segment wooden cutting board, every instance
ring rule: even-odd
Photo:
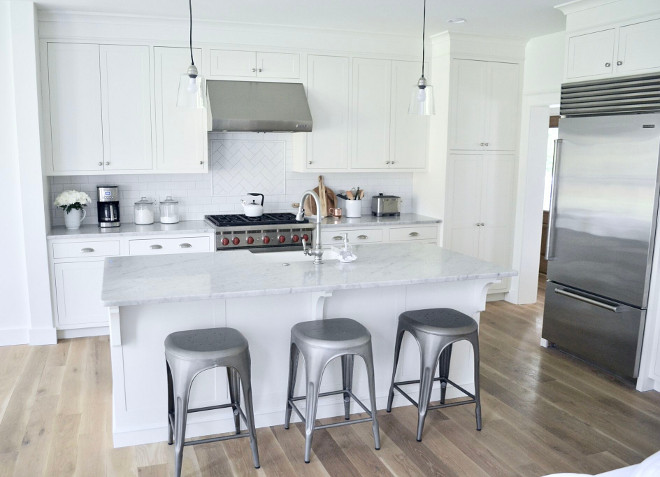
[[[329,188],[325,186],[322,175],[318,177],[319,185],[312,190],[319,196],[322,217],[326,217],[329,216],[329,209],[337,207],[337,199],[335,193]],[[305,200],[303,207],[305,210],[305,215],[316,215],[316,204],[310,195]]]

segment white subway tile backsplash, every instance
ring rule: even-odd
[[[120,214],[122,222],[133,222],[133,204],[143,196],[157,202],[169,195],[179,201],[179,210],[182,220],[201,220],[206,214],[243,213],[241,199],[248,199],[247,192],[257,192],[265,194],[264,211],[269,212],[293,211],[291,204],[298,202],[303,192],[318,185],[318,173],[300,173],[292,171],[292,145],[291,134],[275,133],[209,133],[209,174],[156,174],[93,176],[58,176],[49,178],[52,225],[64,225],[63,211],[53,205],[54,198],[64,190],[72,189],[86,191],[93,200],[87,208],[85,223],[96,223],[96,186],[103,184],[118,185],[120,192]],[[412,173],[395,173],[374,172],[370,173],[332,173],[322,174],[327,187],[338,193],[358,186],[366,192],[362,207],[363,214],[370,214],[371,196],[380,192],[402,196],[402,212],[412,212]]]

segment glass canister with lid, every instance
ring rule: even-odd
[[[167,196],[166,199],[160,202],[160,222],[164,224],[171,224],[178,223],[180,219],[179,216],[178,205],[178,201],[173,199],[171,196]]]
[[[148,225],[154,223],[154,202],[150,200],[145,197],[141,197],[141,200],[135,202],[134,207],[134,220],[135,224],[140,225]]]

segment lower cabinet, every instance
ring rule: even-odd
[[[104,259],[99,260],[76,262],[64,262],[54,264],[53,269],[57,318],[57,328],[77,328],[106,326],[107,322],[106,308],[100,304],[104,264]]]
[[[425,225],[397,226],[381,226],[358,228],[352,227],[332,228],[328,228],[322,231],[322,242],[324,246],[343,243],[344,235],[348,234],[349,243],[354,244],[406,242],[411,241],[418,241],[426,243],[436,243],[438,234],[438,224],[423,224]]]

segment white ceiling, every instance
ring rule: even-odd
[[[296,26],[315,28],[410,35],[421,34],[423,0],[193,0],[193,18],[198,19],[263,25]],[[527,38],[556,32],[564,29],[564,15],[552,7],[562,0],[427,0],[427,34],[450,30],[475,34]],[[185,18],[188,14],[188,0],[36,0],[39,10],[93,12],[176,18]],[[462,25],[449,25],[446,20],[455,17],[464,17],[469,21]]]

